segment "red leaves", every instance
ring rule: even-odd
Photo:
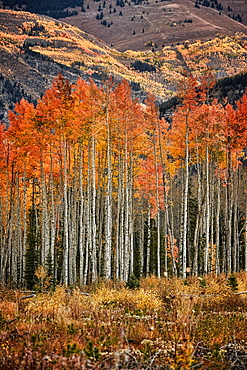
[[[159,113],[153,96],[149,96],[143,106],[131,97],[131,90],[129,85],[125,80],[115,86],[113,81],[108,81],[101,89],[92,82],[88,83],[79,79],[75,85],[71,85],[63,76],[59,75],[36,106],[24,100],[15,106],[15,112],[9,112],[10,129],[5,133],[2,126],[0,134],[2,153],[8,153],[8,161],[20,171],[24,171],[24,165],[29,174],[42,163],[45,172],[55,171],[57,175],[56,163],[61,163],[61,148],[66,146],[74,154],[69,157],[69,164],[71,172],[76,171],[75,164],[80,162],[74,157],[79,153],[78,146],[82,145],[85,159],[87,156],[88,144],[93,136],[95,142],[96,158],[99,173],[102,177],[106,153],[107,121],[110,128],[112,161],[115,172],[114,176],[120,176],[118,166],[118,158],[122,161],[133,161],[133,170],[135,194],[139,191],[152,203],[153,208],[157,209],[155,194],[158,190],[160,201],[159,207],[164,207],[164,192],[167,192],[168,184],[164,182],[164,176],[171,176],[183,166],[187,135],[190,163],[194,163],[196,157],[203,163],[206,153],[213,159],[217,158],[221,170],[226,164],[226,153],[234,154],[234,158],[238,158],[247,143],[247,93],[236,103],[236,110],[229,104],[222,106],[216,101],[208,102],[208,92],[214,81],[211,76],[202,80],[201,85],[192,77],[188,77],[179,93],[183,103],[174,112],[171,130],[166,122],[159,117]],[[1,158],[0,164],[3,172],[6,165],[6,159]],[[87,171],[87,163],[82,170]],[[51,170],[51,154],[53,162]]]

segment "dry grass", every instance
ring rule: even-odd
[[[196,367],[203,369],[226,369],[234,363],[240,361],[244,363],[247,351],[246,337],[247,333],[247,298],[245,294],[237,295],[231,289],[228,278],[223,275],[218,277],[208,276],[201,279],[190,277],[186,281],[179,279],[158,279],[153,276],[141,280],[141,289],[132,290],[125,288],[122,283],[103,283],[91,288],[90,294],[84,294],[77,288],[68,291],[62,286],[57,286],[55,292],[44,292],[27,299],[21,299],[24,293],[7,290],[2,290],[0,298],[0,369],[94,369],[190,369]],[[246,290],[246,273],[240,272],[236,277],[239,289]]]

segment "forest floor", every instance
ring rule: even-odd
[[[33,293],[2,288],[0,295],[0,369],[8,370],[37,369],[167,369],[247,369],[247,283],[247,274],[243,272],[234,275],[217,277],[209,275],[202,278],[190,277],[185,280],[179,279],[158,279],[152,276],[141,280],[140,287],[133,289],[127,288],[124,283],[106,282],[82,289],[66,289],[62,286],[58,286],[52,291]]]

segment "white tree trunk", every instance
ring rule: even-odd
[[[63,142],[63,160],[64,164],[63,179],[63,185],[64,217],[64,239],[63,260],[63,283],[67,286],[68,286],[70,282],[69,281],[69,230],[68,209],[68,200],[67,179],[67,147],[66,142]]]
[[[106,202],[105,206],[106,208],[106,222],[105,227],[106,231],[105,240],[104,271],[105,269],[104,273],[107,280],[111,278],[111,261],[112,239],[112,165],[111,160],[112,162],[111,143],[111,134],[110,123],[108,113],[108,107],[106,107],[106,115],[107,137],[107,179]]]
[[[92,282],[95,282],[97,279],[97,264],[96,255],[97,245],[96,224],[96,171],[95,158],[96,154],[95,145],[95,138],[93,134],[92,139],[92,253],[91,257],[92,261]]]
[[[182,276],[185,280],[186,277],[187,271],[187,236],[188,214],[188,202],[189,180],[189,141],[188,143],[189,138],[188,117],[186,117],[186,132],[185,143],[186,147],[185,160],[185,177],[184,189],[183,210],[183,236],[182,257]]]
[[[80,142],[79,157],[79,238],[78,242],[79,246],[79,279],[80,285],[84,284],[84,254],[85,232],[85,222],[86,224],[84,217],[84,201],[83,180],[83,175],[82,171],[83,165],[83,158],[82,145]]]
[[[147,244],[146,261],[146,275],[148,276],[150,273],[150,258],[151,240],[151,207],[149,202],[148,204],[148,210],[147,227]]]
[[[206,148],[206,166],[205,170],[206,174],[205,193],[205,254],[204,269],[204,273],[206,274],[208,273],[209,263],[209,249],[210,237],[209,233],[210,229],[210,202],[209,195],[210,191],[209,172],[209,158],[208,145]]]

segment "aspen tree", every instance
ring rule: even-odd
[[[147,243],[146,260],[146,275],[148,276],[150,272],[150,255],[151,237],[151,214],[150,207],[151,209],[149,202],[148,204],[148,209],[147,226]]]
[[[118,229],[120,234],[117,240],[122,242],[119,246],[119,254],[123,263],[121,267],[124,281],[127,281],[129,275],[133,273],[134,263],[134,189],[135,185],[134,183],[135,173],[139,163],[138,155],[141,150],[143,131],[141,127],[143,113],[138,102],[132,99],[130,87],[127,81],[123,80],[116,88],[113,93],[113,101],[115,105],[114,115],[115,123],[116,141],[115,152],[117,150],[118,161],[119,165],[118,170],[118,193],[119,197],[118,204],[118,219],[121,222]]]
[[[246,169],[241,163],[247,136],[247,98],[245,94],[234,108],[230,104],[223,106],[207,98],[207,91],[190,77],[184,85],[185,91],[180,91],[181,105],[175,109],[170,129],[159,117],[153,98],[141,105],[131,97],[131,90],[127,82],[123,81],[117,85],[108,80],[102,89],[91,83],[80,80],[73,86],[60,75],[35,107],[24,100],[16,105],[16,110],[10,114],[10,128],[5,132],[3,126],[0,132],[0,147],[2,155],[0,159],[0,279],[5,283],[10,277],[14,283],[19,283],[32,263],[32,272],[38,261],[44,265],[49,261],[54,271],[54,278],[68,285],[77,283],[84,284],[97,280],[99,276],[116,277],[126,281],[131,273],[140,265],[140,273],[156,272],[158,276],[169,273],[176,275],[178,267],[183,277],[187,277],[187,267],[191,267],[194,275],[211,272],[238,271],[243,265],[247,271],[247,208],[246,196],[240,192],[245,188]],[[36,256],[29,255],[31,243]],[[244,253],[245,257],[244,265],[239,259]],[[181,259],[177,262],[177,246]]]
[[[183,101],[183,105],[177,109],[173,117],[173,121],[172,128],[170,135],[172,141],[176,139],[176,147],[178,151],[183,150],[184,167],[183,169],[184,173],[182,197],[182,220],[180,249],[181,257],[181,273],[183,278],[186,278],[187,274],[187,254],[188,232],[188,207],[189,185],[189,151],[191,135],[191,131],[193,123],[191,115],[193,111],[197,104],[196,87],[197,83],[195,79],[190,76],[187,81],[180,91],[180,95]]]
[[[247,89],[245,93],[237,103],[236,102],[237,108],[236,114],[237,116],[237,120],[235,128],[237,131],[237,138],[242,149],[245,149],[247,144]],[[245,212],[244,233],[244,255],[245,259],[244,266],[245,271],[247,271],[247,199],[245,187],[245,181],[244,183],[244,197],[245,209],[244,214]]]
[[[163,149],[166,144],[166,134],[167,126],[163,120],[160,120],[156,106],[154,97],[150,95],[146,101],[145,118],[145,124],[147,147],[147,153],[148,157],[145,161],[149,166],[149,172],[152,167],[153,169],[153,175],[154,187],[153,191],[154,208],[154,212],[156,216],[157,240],[156,251],[156,267],[157,276],[161,278],[161,269],[163,269],[166,276],[167,272],[167,223],[168,225],[167,210],[166,177],[165,163],[164,156],[166,156],[166,151]],[[161,247],[161,237],[163,231],[165,241],[163,251]],[[165,209],[164,223],[161,224],[161,210]],[[164,266],[161,266],[161,253],[164,252]],[[147,186],[150,179],[146,182]],[[152,174],[148,173],[148,177]]]
[[[105,120],[107,136],[106,139],[107,150],[106,154],[107,160],[106,158],[107,164],[107,182],[105,204],[106,213],[105,222],[106,220],[105,227],[106,233],[105,237],[104,274],[107,280],[111,278],[111,272],[112,242],[112,201],[113,203],[112,194],[112,137],[111,120],[109,114],[110,93],[112,88],[110,80],[105,87],[105,102],[104,100],[105,108],[104,106],[105,112]]]

